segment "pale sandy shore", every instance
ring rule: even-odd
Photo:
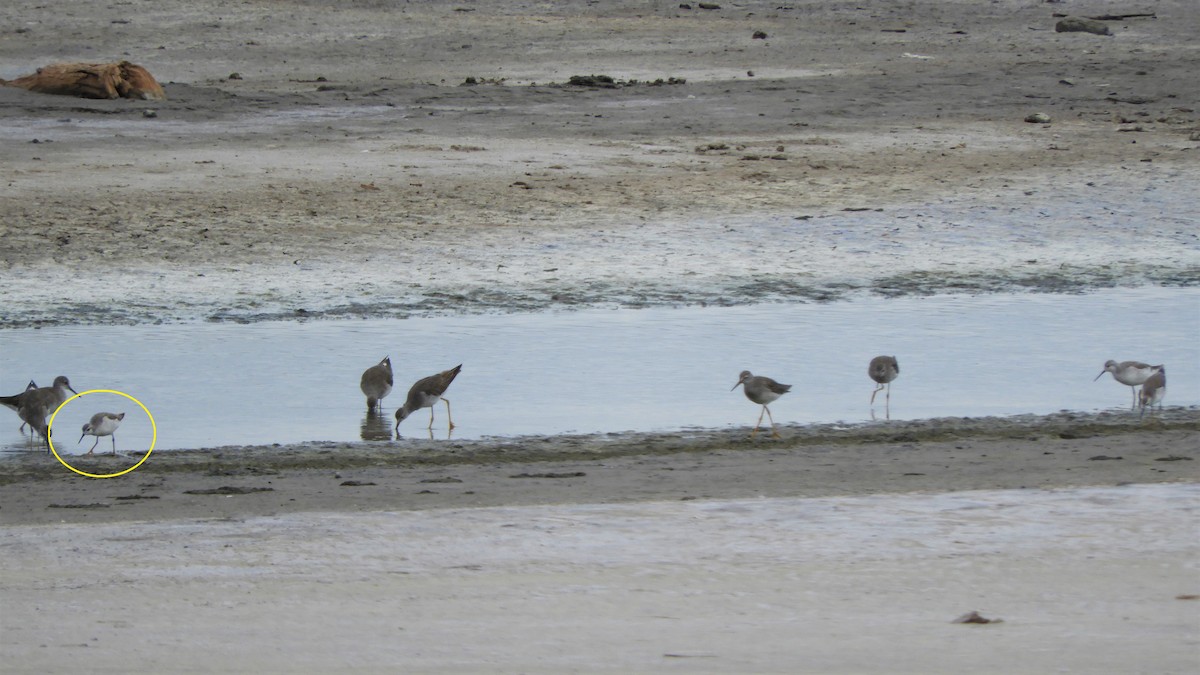
[[[5,527],[0,540],[6,563],[0,638],[7,672],[427,672],[626,673],[630,672],[885,673],[1190,673],[1197,667],[1200,576],[1196,531],[1200,494],[1195,482],[1121,486],[810,498],[711,499],[349,513],[344,510],[282,515]],[[970,611],[994,623],[954,623]]]

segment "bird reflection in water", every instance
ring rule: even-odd
[[[390,441],[393,437],[393,429],[387,417],[369,412],[362,418],[360,430],[360,436],[363,441]]]

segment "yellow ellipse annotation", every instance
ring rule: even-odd
[[[134,397],[122,391],[107,389],[95,389],[78,393],[64,401],[54,412],[47,427],[48,441],[51,450],[55,456],[64,466],[77,474],[92,478],[114,478],[132,472],[144,463],[149,457],[155,446],[157,438],[157,428],[153,416],[144,404]],[[83,471],[73,466],[63,459],[54,447],[52,439],[52,429],[54,420],[61,409],[76,398],[95,393],[108,393],[122,396],[136,403],[146,414],[150,421],[152,429],[152,438],[149,448],[139,462],[130,467],[118,472],[107,474],[94,474]]]

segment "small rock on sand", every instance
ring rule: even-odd
[[[1056,23],[1055,32],[1085,32],[1100,35],[1112,35],[1111,31],[1108,25],[1101,21],[1091,19],[1075,17],[1067,17]]]
[[[989,619],[980,615],[977,611],[972,611],[957,618],[952,622],[954,623],[988,624],[993,623],[1002,623],[1003,619]]]

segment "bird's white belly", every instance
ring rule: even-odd
[[[113,434],[119,425],[119,421],[113,418],[106,417],[97,424],[92,426],[90,433],[95,436],[105,436]]]
[[[1130,386],[1135,386],[1143,384],[1155,371],[1150,368],[1138,369],[1128,368],[1130,369],[1121,370],[1114,373],[1114,378],[1123,384]]]

